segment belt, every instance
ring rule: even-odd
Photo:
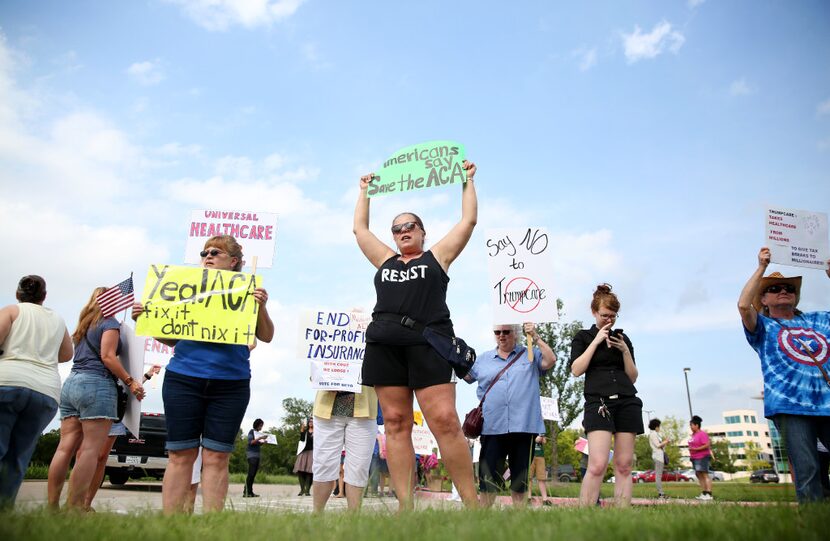
[[[422,333],[426,326],[405,315],[392,313],[377,313],[373,315],[373,321],[385,321],[396,322],[403,326]]]

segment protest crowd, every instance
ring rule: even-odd
[[[491,506],[505,486],[505,470],[509,469],[509,492],[514,506],[527,505],[532,479],[536,478],[546,506],[545,436],[539,381],[557,363],[566,363],[574,377],[584,377],[584,427],[587,455],[579,498],[580,506],[596,506],[609,460],[615,473],[614,505],[631,505],[635,438],[645,432],[642,401],[635,385],[639,376],[633,338],[615,326],[622,302],[610,284],[599,284],[586,300],[595,321],[573,337],[569,359],[560,359],[537,331],[537,321],[495,322],[493,349],[477,353],[455,334],[447,301],[450,267],[466,248],[477,222],[476,164],[464,159],[452,169],[452,177],[429,177],[428,183],[461,182],[461,217],[444,237],[425,247],[427,225],[413,212],[400,213],[391,222],[391,247],[370,230],[370,197],[399,189],[372,173],[361,176],[352,229],[360,251],[375,268],[376,300],[369,325],[351,336],[365,336],[365,350],[348,349],[350,355],[331,358],[328,362],[362,360],[357,386],[316,390],[312,417],[303,422],[294,470],[300,483],[299,496],[311,495],[314,510],[322,513],[335,488],[350,510],[358,510],[367,487],[374,493],[387,477],[401,511],[413,510],[418,474],[429,475],[438,462],[434,455],[417,457],[413,442],[415,399],[437,444],[443,464],[464,507]],[[196,485],[201,484],[204,511],[221,511],[228,496],[229,460],[251,397],[250,355],[257,342],[270,342],[278,332],[267,309],[268,291],[259,286],[254,273],[243,273],[243,248],[233,235],[220,234],[209,237],[198,252],[199,269],[185,269],[152,267],[143,300],[134,301],[132,277],[111,288],[97,287],[81,310],[71,335],[63,318],[45,305],[48,284],[38,275],[23,276],[16,287],[17,303],[0,309],[0,508],[13,506],[39,436],[57,413],[60,420],[60,441],[48,471],[48,506],[88,511],[103,477],[103,465],[116,437],[127,432],[122,420],[126,402],[145,398],[144,382],[159,372],[159,366],[135,376],[124,367],[119,313],[129,309],[138,335],[151,336],[175,350],[165,370],[162,392],[169,458],[161,489],[165,513],[192,512]],[[783,436],[799,503],[822,500],[817,442],[830,449],[830,378],[811,344],[830,339],[830,312],[800,312],[801,276],[765,275],[772,253],[761,247],[756,267],[739,296],[738,309],[747,341],[758,355],[764,379],[764,410]],[[689,454],[701,489],[700,501],[712,500],[711,443],[697,415],[690,418]],[[243,497],[255,498],[253,482],[260,463],[260,448],[269,441],[260,418],[246,434],[248,471]],[[506,306],[539,302],[547,291],[531,281],[517,288],[504,280],[497,283]],[[668,439],[661,435],[659,419],[650,420],[649,446],[655,463],[658,497],[665,498],[661,482]],[[475,385],[480,404],[462,423],[455,406],[458,379]],[[199,310],[234,312],[243,322],[232,332],[198,316]],[[514,245],[508,238],[492,243],[491,257]],[[57,364],[73,361],[68,378],[61,384]],[[476,472],[471,451],[472,437],[481,443]],[[72,461],[67,494],[62,505],[62,490]],[[308,345],[309,354],[334,350]],[[345,362],[332,371],[345,374],[351,365]],[[212,291],[222,299],[203,302]],[[260,229],[260,238],[270,237],[270,229]]]

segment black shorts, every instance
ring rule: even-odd
[[[637,396],[621,396],[617,398],[592,396],[586,397],[583,424],[586,433],[598,430],[614,433],[620,432],[625,433],[644,434],[644,428],[642,413],[642,402]],[[607,412],[599,412],[604,403]]]
[[[479,479],[480,491],[490,493],[500,491],[504,484],[505,458],[510,471],[510,488],[513,493],[526,493],[528,486],[528,468],[529,468],[532,443],[537,434],[525,433],[509,433],[494,435],[481,435],[481,449],[479,463]]]
[[[419,389],[435,385],[449,383],[454,381],[453,372],[449,363],[438,354],[433,347],[427,344],[403,345],[391,345],[367,341],[362,368],[362,384],[369,386],[400,386],[412,389]]]

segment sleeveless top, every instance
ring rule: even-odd
[[[19,314],[13,323],[6,339],[0,346],[0,386],[10,386],[27,388],[48,396],[59,402],[61,383],[58,371],[58,353],[67,328],[62,318],[51,310],[40,305],[31,303],[18,303]]]
[[[433,255],[431,251],[426,251],[418,258],[405,263],[399,260],[400,255],[396,254],[387,259],[376,272],[374,280],[377,298],[372,316],[382,313],[398,314],[407,316],[424,325],[432,327],[448,334],[453,334],[450,312],[446,302],[447,285],[450,279]],[[397,344],[422,344],[427,343],[419,333],[392,321],[373,321],[367,330],[367,341]]]

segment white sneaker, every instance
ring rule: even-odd
[[[695,497],[695,499],[703,501],[709,501],[713,499],[712,495],[704,494],[703,493]]]

